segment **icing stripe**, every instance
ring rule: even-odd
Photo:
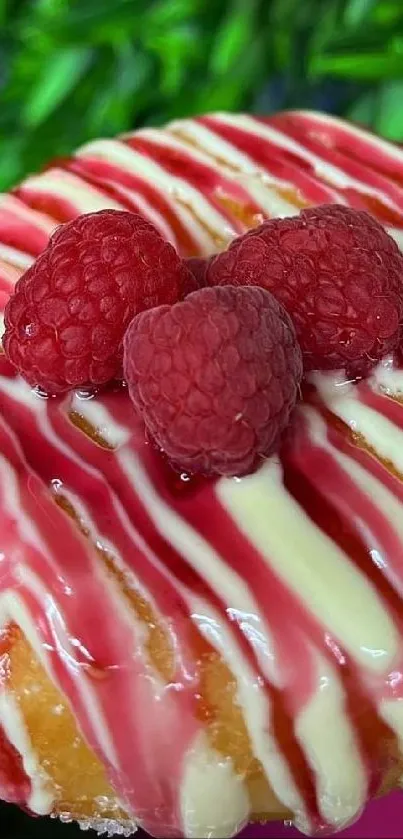
[[[5,576],[0,589],[2,624],[15,620],[74,710],[81,731],[103,763],[129,815],[157,835],[230,835],[248,819],[251,805],[246,778],[238,777],[230,760],[212,750],[207,726],[198,713],[203,659],[219,651],[233,677],[254,756],[281,803],[290,808],[301,830],[339,829],[356,817],[389,768],[390,751],[403,736],[402,693],[403,493],[399,476],[386,471],[384,459],[402,475],[403,406],[384,394],[403,393],[403,378],[388,360],[368,383],[352,388],[330,376],[317,376],[281,454],[248,479],[200,484],[178,480],[143,440],[125,393],[105,393],[92,400],[79,393],[64,400],[41,400],[15,377],[3,359],[0,363],[0,485]],[[403,152],[360,130],[314,114],[295,113],[266,119],[219,114],[86,144],[72,159],[59,161],[0,200],[0,304],[3,308],[13,283],[43,246],[55,225],[84,211],[109,207],[135,209],[145,214],[185,254],[210,253],[268,214],[292,214],[309,202],[336,201],[368,207],[400,237],[402,229]],[[32,806],[43,779],[27,740],[14,740],[30,781],[22,793]],[[163,662],[150,657],[150,635],[161,631],[166,643]],[[157,627],[141,619],[137,595]],[[36,806],[51,809],[51,797]],[[363,450],[363,438],[376,453]]]

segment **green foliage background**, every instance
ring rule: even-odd
[[[140,124],[157,124],[176,116],[220,109],[249,109],[262,112],[293,106],[321,108],[359,120],[389,138],[403,142],[403,0],[0,0],[0,188],[5,188],[39,166],[49,157],[64,155],[80,143],[97,135],[110,135]]]

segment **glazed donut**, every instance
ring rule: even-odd
[[[246,479],[205,482],[177,476],[133,428],[133,414],[125,391],[79,392],[52,400],[34,394],[2,356],[0,360],[0,797],[39,814],[51,814],[105,831],[129,835],[139,825],[156,837],[232,837],[250,820],[292,819],[303,832],[336,831],[358,818],[370,797],[399,784],[402,770],[403,694],[403,372],[387,357],[366,381],[352,383],[329,373],[314,375],[314,397],[299,404],[296,432],[282,450]],[[184,256],[209,255],[267,217],[295,215],[305,206],[335,202],[370,211],[403,244],[403,150],[339,119],[309,112],[290,112],[266,118],[221,113],[88,143],[69,159],[57,160],[0,199],[0,304],[2,311],[17,279],[44,248],[54,228],[80,214],[108,207],[142,212]]]

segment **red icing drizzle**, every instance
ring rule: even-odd
[[[185,256],[194,254],[197,247],[196,242],[176,211],[174,204],[169,202],[164,194],[153,185],[140,177],[122,170],[108,162],[86,156],[73,158],[63,165],[83,179],[98,186],[108,184],[117,185],[134,192],[134,200],[137,193],[148,202],[155,211],[161,215],[166,223],[171,227],[174,244],[181,247],[181,251]],[[122,194],[120,190],[118,200],[122,201]]]
[[[316,682],[310,644],[314,644],[340,670],[348,695],[348,705],[368,768],[369,785],[374,789],[389,757],[381,752],[386,733],[374,710],[374,700],[389,694],[390,684],[369,685],[348,660],[337,639],[331,640],[240,532],[218,502],[214,483],[179,484],[158,454],[134,436],[120,449],[139,457],[159,497],[203,536],[229,567],[245,579],[262,615],[268,615],[276,659],[287,679],[280,693],[263,671],[250,640],[244,636],[243,616],[230,612],[219,596],[182,558],[155,525],[115,453],[97,446],[68,420],[66,406],[58,400],[34,401],[35,413],[7,393],[6,383],[14,380],[5,361],[1,362],[3,382],[0,386],[0,413],[8,421],[0,426],[1,451],[14,470],[19,490],[19,509],[34,523],[41,538],[41,550],[24,542],[30,568],[46,590],[55,609],[44,610],[41,594],[27,584],[21,591],[43,643],[48,644],[50,664],[56,680],[72,702],[86,737],[109,767],[112,781],[132,811],[143,816],[146,827],[160,836],[169,824],[177,836],[181,822],[177,797],[187,751],[197,728],[194,703],[198,688],[186,593],[191,591],[211,604],[227,624],[250,665],[264,682],[273,710],[273,731],[288,760],[296,784],[303,793],[313,822],[319,824],[314,780],[303,753],[292,733],[292,720],[310,698]],[[375,507],[325,451],[313,446],[302,419],[283,452],[287,488],[376,585],[395,619],[401,624],[400,601],[385,573],[367,558],[366,539],[390,557],[390,568],[402,578],[402,568],[394,569],[401,547]],[[90,546],[64,512],[53,504],[48,487],[56,478],[70,499],[83,499],[97,533],[123,557],[144,589],[151,592],[161,618],[174,623],[179,651],[175,681],[183,688],[174,696],[165,690],[154,713],[155,694],[146,677],[147,663],[127,656],[132,645],[123,616],[117,611]],[[118,767],[109,759],[78,686],[87,680],[91,684],[118,757]],[[103,401],[113,417],[130,427],[131,409],[125,391],[106,394]],[[14,552],[23,538],[17,519],[7,521],[8,543],[2,536],[12,586]],[[166,741],[157,722],[169,719],[169,731],[176,730],[174,749],[171,734]],[[371,459],[386,481],[399,483],[376,460]],[[348,443],[338,431],[344,447],[349,444],[357,458],[370,456]],[[73,662],[69,667],[59,651],[67,646]],[[158,819],[150,808],[150,801],[160,800]],[[19,445],[12,440],[8,427],[18,428]],[[80,646],[74,649],[69,646],[69,638],[79,638]],[[312,504],[316,493],[323,494],[324,503]],[[333,517],[344,526],[328,530]],[[93,682],[92,668],[105,675]],[[126,715],[116,715],[116,699]],[[149,767],[149,747],[156,758]],[[363,519],[369,525],[365,531],[358,526]],[[332,443],[336,433],[327,428]],[[312,491],[303,490],[307,479]],[[130,518],[130,530],[124,520],[124,515]],[[138,758],[133,766],[133,748]]]
[[[77,216],[78,211],[73,202],[54,194],[36,191],[34,187],[30,185],[28,186],[23,184],[13,190],[13,194],[21,200],[26,206],[43,213],[49,214],[58,223],[64,223]]]
[[[0,219],[1,241],[8,246],[19,249],[23,243],[24,252],[35,257],[45,248],[48,240],[47,234],[41,229],[32,224],[27,224],[26,220],[21,218],[14,212],[8,208],[0,207]]]
[[[249,214],[261,215],[261,210],[251,199],[246,190],[239,186],[234,179],[221,173],[213,167],[199,162],[190,153],[134,135],[126,141],[128,145],[143,154],[155,160],[171,174],[182,179],[185,172],[185,180],[210,199],[211,204],[234,226],[234,234],[243,233],[246,228],[219,199],[228,198],[237,203],[240,207],[248,209]]]
[[[358,128],[342,120],[329,118],[310,112],[292,112],[285,114],[277,114],[267,119],[269,123],[287,125],[293,125],[298,134],[299,141],[304,143],[307,137],[313,137],[327,147],[341,152],[349,158],[360,162],[367,161],[369,169],[389,178],[397,184],[403,187],[403,174],[401,169],[403,156],[398,146],[386,141],[380,141],[378,136],[367,130]]]
[[[262,139],[259,135],[259,126],[256,124],[256,134],[220,121],[218,117],[201,117],[200,122],[226,140],[232,143],[239,149],[244,152],[254,161],[276,177],[286,182],[291,181],[296,187],[308,200],[314,204],[328,203],[337,201],[337,191],[315,178],[311,164],[295,153],[281,147],[266,139],[262,143]]]
[[[0,793],[1,799],[7,802],[15,804],[24,805],[29,799],[31,788],[30,781],[24,770],[21,756],[9,741],[2,726],[0,726]]]
[[[314,153],[321,161],[325,161],[346,173],[369,189],[377,190],[396,204],[395,211],[380,198],[373,197],[354,187],[337,187],[337,189],[347,196],[354,207],[365,209],[371,209],[371,202],[376,202],[385,222],[393,223],[400,227],[402,226],[401,212],[403,211],[403,190],[397,186],[394,181],[365,163],[366,158],[360,159],[351,156],[342,149],[329,146],[312,130],[303,134],[303,147]],[[301,143],[301,133],[300,122],[289,115],[285,114],[273,117],[271,123],[278,129],[283,131],[297,141]]]
[[[269,566],[220,504],[214,483],[180,481],[137,432],[115,452],[96,445],[68,418],[69,400],[22,404],[8,388],[15,378],[4,360],[0,360],[0,450],[13,473],[0,472],[1,548],[5,553],[0,589],[16,588],[31,616],[39,643],[47,645],[49,669],[72,705],[83,733],[107,767],[111,781],[131,812],[155,835],[180,836],[182,829],[179,795],[187,756],[203,726],[195,713],[199,686],[198,657],[211,648],[189,619],[195,595],[214,610],[263,688],[271,714],[271,732],[287,759],[295,785],[304,798],[314,828],[326,827],[316,799],[316,779],[294,730],[294,721],[317,689],[313,646],[336,668],[345,690],[346,706],[366,769],[369,793],[374,793],[389,764],[393,734],[379,716],[377,705],[381,699],[402,698],[402,685],[403,659],[396,662],[395,672],[371,679],[351,660],[337,638],[331,637]],[[308,516],[343,550],[375,589],[402,634],[403,547],[392,525],[335,458],[337,450],[352,459],[403,501],[402,482],[331,423],[317,396],[312,400],[326,424],[327,449],[315,442],[301,416],[281,455],[285,486]],[[303,157],[259,136],[258,120],[255,134],[211,116],[199,121],[252,159],[259,167],[292,185],[314,204],[342,197],[356,207],[367,204],[366,187],[374,187],[402,207],[401,175],[396,172],[397,162],[368,135],[364,140],[342,125],[320,126],[313,117],[297,115],[267,120],[309,149],[363,183],[363,191],[330,187]],[[284,680],[280,691],[266,671],[245,621],[200,569],[193,568],[185,550],[179,551],[142,496],[136,470],[144,469],[156,499],[201,536],[227,567],[244,580],[260,614],[253,617],[258,626],[262,614],[270,627],[274,659]],[[93,547],[53,498],[58,491],[69,498],[96,541],[116,554],[141,591],[149,595],[162,626],[175,634],[174,668],[170,687],[162,687],[138,643],[139,627],[132,621]],[[106,199],[136,210],[136,194],[142,196],[171,227],[172,238],[185,254],[194,253],[198,245],[166,195],[140,176],[88,155],[58,162],[58,166],[97,190]],[[145,138],[131,137],[124,141],[171,173],[186,178],[239,231],[239,218],[217,200],[219,193],[260,213],[244,187],[189,155]],[[7,799],[27,803],[31,787],[22,767],[22,759],[0,731],[0,794]],[[0,213],[0,241],[35,255],[44,236],[33,224]],[[78,213],[74,203],[23,184],[15,193],[26,206],[49,213],[57,221],[65,221]],[[403,429],[403,407],[364,384],[359,389],[361,401]],[[125,391],[97,397],[114,421],[132,430],[135,422]],[[381,200],[371,206],[375,215],[401,227],[403,219]],[[18,573],[21,544],[28,575]],[[10,502],[10,479],[15,486],[17,507]],[[28,536],[22,519],[35,525],[35,533]],[[372,174],[363,163],[370,156],[374,163]],[[128,458],[134,458],[132,475],[126,472]],[[87,703],[90,691],[97,710]],[[375,550],[382,556],[383,564],[377,564]]]

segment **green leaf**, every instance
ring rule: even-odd
[[[356,27],[368,18],[369,14],[376,5],[379,0],[348,0],[343,16],[345,25],[348,27]]]
[[[350,107],[347,112],[346,116],[353,121],[359,123],[372,127],[375,125],[378,99],[378,93],[377,89],[375,89],[365,93],[356,100]]]
[[[20,137],[14,135],[10,135],[0,141],[0,190],[6,190],[15,183],[24,174],[22,159],[24,140]]]
[[[154,2],[152,6],[148,9],[146,18],[144,22],[148,29],[157,28],[162,31],[181,23],[199,13],[203,8],[203,0],[160,0],[160,2]]]
[[[149,56],[129,45],[123,45],[119,51],[110,78],[109,85],[103,84],[97,86],[96,93],[91,85],[92,94],[88,93],[91,100],[87,110],[87,123],[89,132],[93,137],[98,134],[107,135],[123,131],[131,125],[131,117],[134,103],[137,109],[148,93],[148,100],[151,101],[150,91],[155,87],[154,75],[154,63]]]
[[[378,131],[390,139],[403,143],[403,111],[402,107],[403,97],[403,78],[388,83],[380,89],[378,100],[378,109],[376,125]]]
[[[0,185],[7,185],[53,156],[68,153],[79,144],[97,135],[108,135],[140,125],[162,123],[178,116],[216,109],[249,109],[266,90],[271,91],[273,104],[315,103],[319,97],[326,107],[363,122],[393,138],[400,138],[403,67],[403,0],[112,0],[0,0]]]
[[[209,68],[212,73],[220,76],[229,72],[239,59],[243,52],[247,50],[254,33],[256,24],[256,4],[250,0],[249,5],[236,6],[224,19],[216,35],[209,63]]]
[[[363,53],[365,54],[336,55],[318,55],[313,57],[310,68],[312,75],[317,76],[332,75],[347,78],[370,81],[387,78],[401,78],[403,73],[403,61],[402,56],[391,53]]]
[[[22,115],[23,123],[28,127],[34,127],[45,121],[49,116],[63,101],[74,88],[87,69],[91,58],[91,50],[87,48],[78,48],[72,47],[54,55],[49,63],[44,67],[40,76],[24,106]]]
[[[325,51],[332,42],[332,39],[340,21],[340,5],[339,0],[331,0],[323,10],[318,21],[317,26],[313,27],[309,42],[309,50],[312,55],[320,54]]]
[[[372,19],[377,23],[384,24],[388,24],[392,23],[397,26],[402,24],[403,12],[401,0],[381,0],[381,2],[378,1],[373,7]]]

